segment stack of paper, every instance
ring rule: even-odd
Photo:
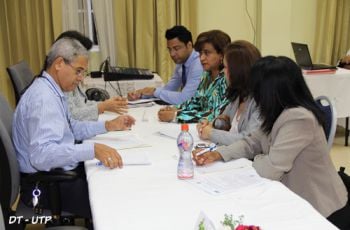
[[[149,107],[154,105],[156,103],[152,102],[157,98],[151,98],[147,99],[143,99],[132,101],[128,101],[128,107],[130,108],[145,107]]]

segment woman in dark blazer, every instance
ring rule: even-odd
[[[323,114],[315,102],[306,84],[301,71],[295,62],[286,57],[277,57],[269,56],[261,59],[253,66],[251,76],[251,85],[250,92],[256,102],[261,114],[262,124],[261,129],[254,132],[241,140],[230,145],[220,147],[215,151],[210,152],[196,157],[197,150],[193,152],[194,159],[198,165],[202,165],[219,160],[227,161],[245,157],[253,160],[253,166],[260,176],[281,182],[294,192],[306,200],[325,217],[341,229],[349,229],[350,223],[348,216],[350,209],[348,204],[348,194],[344,185],[333,165],[328,152],[326,139],[323,127],[325,123]]]

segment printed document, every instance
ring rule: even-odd
[[[220,195],[230,193],[237,191],[242,190],[242,188],[259,185],[263,183],[264,179],[259,176],[256,172],[254,168],[247,166],[249,165],[244,166],[242,162],[236,164],[236,167],[233,163],[231,170],[229,167],[224,170],[220,170],[220,167],[213,165],[217,168],[211,172],[205,171],[207,172],[202,173],[196,169],[194,178],[191,180],[186,180],[195,186],[200,189],[210,194],[215,195]]]

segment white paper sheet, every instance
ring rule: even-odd
[[[150,158],[149,160],[149,155],[148,151],[144,151],[146,150],[142,148],[137,148],[135,149],[122,150],[120,151],[119,152],[123,160],[124,165],[150,165],[151,163]]]
[[[86,142],[91,142],[104,144],[109,146],[118,150],[134,148],[150,147],[150,145],[144,141],[134,134],[127,132],[122,131],[124,132],[111,132],[104,134],[99,135],[90,139],[83,141]]]
[[[198,188],[210,194],[215,195],[220,195],[229,193],[241,190],[245,187],[255,186],[260,184],[264,182],[264,179],[259,176],[253,168],[245,167],[239,167],[229,170],[220,171],[209,173],[201,173],[197,172],[192,180],[188,180],[188,182],[194,185]]]
[[[165,124],[160,128],[159,133],[160,135],[168,137],[173,139],[177,139],[178,136],[181,131],[181,124]],[[201,141],[198,135],[196,127],[196,124],[189,124],[189,131],[193,138],[194,142],[194,143],[199,142]]]
[[[245,158],[240,158],[242,159],[233,160],[228,162],[218,161],[211,164],[206,165],[202,166],[196,166],[196,172],[203,173],[201,174],[208,173],[218,172],[225,171],[234,169],[238,169],[246,167],[251,167],[252,163],[252,162]]]
[[[146,103],[131,104],[129,102],[128,107],[129,108],[133,108],[146,107],[150,107],[156,104],[153,102],[148,102]]]
[[[148,99],[141,99],[132,101],[128,101],[128,105],[130,105],[143,104],[152,102],[159,99],[155,98],[150,98]]]

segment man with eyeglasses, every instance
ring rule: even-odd
[[[199,54],[193,48],[192,34],[186,27],[178,25],[167,30],[165,36],[167,40],[167,46],[170,56],[176,65],[173,75],[167,84],[163,87],[156,88],[154,87],[148,87],[131,92],[128,93],[128,100],[136,100],[141,98],[156,97],[169,104],[174,104],[172,105],[180,104],[189,99],[194,95],[198,87],[203,69],[199,58]]]
[[[85,121],[85,120],[96,121],[98,120],[98,116],[106,111],[114,112],[120,114],[125,114],[127,111],[127,102],[126,98],[119,97],[115,97],[102,101],[97,101],[89,100],[79,87],[78,85],[73,91],[69,92],[65,92],[66,97],[67,95],[69,110],[73,119]],[[79,32],[74,30],[70,30],[62,33],[57,37],[56,41],[62,38],[70,38],[74,39],[78,41],[89,51],[92,47],[93,43],[90,39]],[[86,70],[84,73],[81,73],[84,77],[88,74]]]
[[[88,52],[77,39],[61,38],[53,44],[47,56],[45,68],[42,72],[41,76],[37,77],[21,98],[15,111],[12,127],[12,137],[22,177],[40,171],[49,171],[56,168],[61,168],[65,170],[75,170],[81,177],[71,182],[60,183],[62,210],[70,212],[86,218],[91,218],[86,178],[82,161],[96,158],[105,166],[109,168],[121,168],[123,164],[122,159],[116,150],[106,145],[95,143],[89,143],[75,144],[75,140],[83,140],[110,131],[130,129],[135,122],[134,118],[128,115],[123,115],[109,121],[104,122],[78,121],[71,118],[67,104],[67,99],[63,92],[73,91],[83,79],[88,65]],[[35,184],[21,184],[21,197],[27,205],[31,199]],[[46,188],[39,185],[41,191],[40,204],[43,208],[48,207],[47,192]]]

